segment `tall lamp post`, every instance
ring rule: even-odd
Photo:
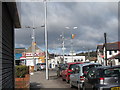
[[[75,27],[69,28],[71,27],[64,27],[69,30],[72,29],[71,32],[71,47],[72,59],[73,62],[73,41],[74,37],[72,36],[75,34],[72,34],[72,30],[74,30],[78,28],[79,27]]]
[[[48,1],[44,0],[44,4],[45,16],[45,46],[46,58],[46,80],[49,80],[48,71],[48,44],[47,40],[48,42],[47,37],[47,2]]]

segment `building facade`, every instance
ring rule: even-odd
[[[20,28],[19,16],[18,15],[17,7],[15,2],[0,2],[0,90],[6,88],[11,89],[9,88],[14,88],[14,83],[15,85],[14,80],[15,82],[14,72],[15,68],[14,70],[14,28]]]
[[[111,43],[107,43],[106,47],[107,46],[106,48],[107,52],[107,63],[109,66],[112,62],[112,65],[120,65],[120,56],[119,58],[120,52],[120,42],[115,42]],[[104,64],[105,66],[105,46],[103,45],[98,45],[97,48],[97,59],[100,64]]]
[[[23,60],[24,58],[24,64],[27,66],[34,66],[34,64],[41,63],[45,63],[45,55],[44,50],[43,52],[40,48],[39,49],[37,45],[35,45],[35,51],[33,54],[32,49],[32,45],[27,49],[25,50],[27,51],[22,53],[22,57],[19,59]]]

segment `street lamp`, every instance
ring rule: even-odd
[[[62,45],[63,57],[63,61],[65,61],[64,55],[65,53],[65,49],[66,49],[64,45],[65,44],[64,39],[65,41],[64,37],[64,33],[63,32],[61,36],[60,34],[60,37],[62,41]]]
[[[45,16],[45,45],[46,49],[45,47],[46,57],[46,80],[49,80],[48,71],[48,46],[47,33],[47,2],[48,1],[44,0],[44,4]]]
[[[68,27],[65,27],[65,28],[70,30],[71,28],[72,30],[71,31],[71,48],[72,58],[72,62],[73,60],[73,41],[74,37],[72,36],[75,34],[72,34],[72,31],[73,30],[77,29],[79,27],[74,26],[76,27],[70,27],[72,28]]]

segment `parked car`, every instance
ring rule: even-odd
[[[91,88],[97,90],[107,90],[105,89],[110,90],[120,90],[120,66],[114,66],[110,67],[112,66],[109,66],[105,67],[99,67],[91,69],[87,74],[85,80],[83,88],[86,89],[90,89]]]
[[[46,63],[37,63],[37,71],[42,70],[44,70],[46,67]]]
[[[82,88],[84,82],[84,78],[85,78],[83,75],[88,73],[89,70],[94,67],[103,66],[97,63],[84,63],[82,64],[78,64],[76,65],[74,70],[72,70],[74,71],[70,73],[72,73],[70,76],[70,87],[77,86],[75,87]]]
[[[63,82],[65,79],[67,83],[69,83],[70,77],[70,73],[71,75],[72,70],[75,66],[77,64],[83,64],[83,62],[75,62],[71,63],[67,63],[64,69],[65,70],[62,70],[61,74]]]
[[[62,70],[66,69],[65,68],[65,65],[67,64],[64,64],[60,63],[57,67],[56,72],[57,70],[57,76],[60,77],[61,75]]]

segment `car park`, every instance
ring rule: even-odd
[[[72,70],[75,66],[77,64],[82,64],[84,62],[75,62],[71,63],[67,63],[65,66],[64,70],[62,70],[61,74],[63,82],[65,79],[67,83],[69,83],[70,77],[70,73],[71,75]]]
[[[85,77],[84,76],[85,73],[86,75],[91,68],[101,66],[100,64],[96,63],[82,63],[84,64],[79,64],[75,65],[75,67],[73,71],[71,72],[72,74],[70,76],[70,87],[76,86],[74,87],[82,88],[84,81]]]
[[[88,89],[92,88],[90,89],[101,90],[107,90],[105,89],[110,90],[120,90],[120,66],[111,66],[113,67],[109,66],[104,67],[106,66],[102,67],[104,66],[100,67],[99,67],[91,69],[87,74],[85,79],[83,89]]]
[[[41,70],[45,70],[46,66],[46,63],[37,63],[37,71]]]

